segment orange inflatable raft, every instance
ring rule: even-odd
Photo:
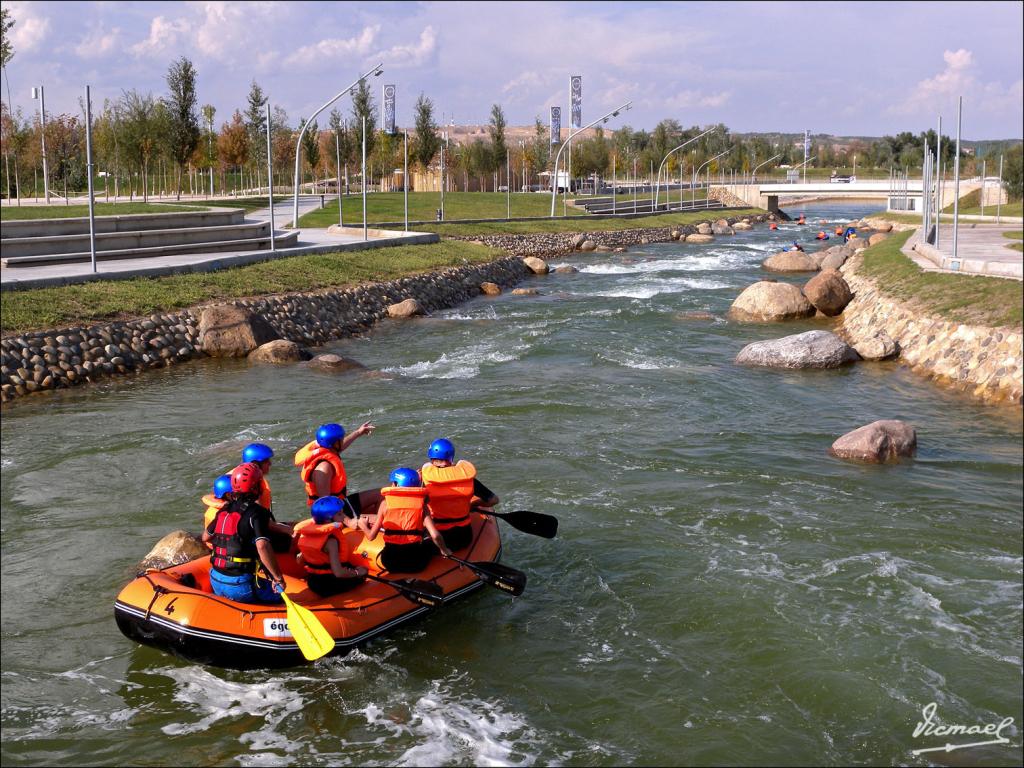
[[[125,637],[152,646],[196,662],[235,669],[287,667],[307,663],[288,629],[285,606],[240,603],[212,594],[209,580],[210,558],[204,557],[182,565],[142,573],[122,589],[115,602],[115,620]],[[286,592],[298,604],[313,612],[337,643],[331,655],[343,655],[355,647],[433,609],[415,603],[387,584],[369,580],[350,592],[324,598],[309,590],[292,554],[277,555],[286,580]],[[388,579],[412,577],[436,583],[442,590],[445,604],[484,585],[472,569],[436,556],[425,570],[414,574],[391,574],[379,566],[378,557],[383,541],[366,542],[361,532],[351,531],[347,534],[355,552],[354,563],[366,566],[370,573]],[[455,553],[461,559],[478,562],[498,562],[502,547],[495,517],[472,514],[473,539],[468,547]]]

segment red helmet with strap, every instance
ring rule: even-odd
[[[259,493],[261,481],[263,477],[263,472],[256,463],[249,462],[238,465],[231,473],[231,488],[234,493],[249,494]]]

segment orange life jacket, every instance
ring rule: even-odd
[[[844,231],[842,227],[840,226],[835,228],[834,233],[836,235],[842,235]]]
[[[347,476],[344,465],[339,455],[334,451],[320,446],[314,439],[298,451],[294,458],[294,465],[300,466],[300,477],[304,484],[307,496],[307,505],[311,506],[319,498],[315,485],[312,481],[313,470],[322,462],[326,461],[333,467],[334,471],[328,495],[342,497],[346,494]]]
[[[303,559],[303,563],[307,572],[315,574],[332,574],[329,556],[325,550],[326,545],[329,539],[333,538],[338,541],[339,551],[339,559],[342,563],[346,562],[348,554],[347,546],[342,524],[335,522],[323,524],[318,524],[312,519],[307,519],[296,524],[294,528],[294,533],[298,534],[297,545]]]
[[[257,503],[270,511],[272,504],[272,493],[268,482],[265,476],[261,480],[260,493],[257,499]]]
[[[437,467],[428,462],[421,469],[421,474],[428,493],[428,510],[439,531],[467,524],[470,518],[470,509],[476,472],[474,465],[461,459],[456,465],[449,467]]]
[[[203,529],[206,530],[216,517],[217,512],[225,506],[227,502],[225,499],[218,499],[214,494],[210,493],[202,496],[202,502],[207,505],[204,515]]]
[[[385,544],[408,544],[420,542],[425,532],[424,523],[424,504],[426,497],[426,488],[387,487],[380,489],[386,503],[381,520],[381,528]]]

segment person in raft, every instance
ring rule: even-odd
[[[332,496],[342,499],[348,504],[352,518],[358,518],[364,510],[373,511],[382,499],[378,490],[371,490],[347,494],[347,475],[340,454],[350,446],[352,442],[363,435],[370,435],[376,427],[370,422],[366,422],[348,435],[342,426],[332,423],[323,425],[318,428],[315,439],[299,450],[294,456],[294,464],[300,467],[300,477],[304,484],[307,496],[307,505],[311,506],[320,498]]]
[[[231,472],[231,499],[216,515],[213,521],[203,533],[203,541],[212,545],[210,580],[213,593],[242,603],[281,603],[280,592],[284,591],[285,583],[269,538],[269,511],[257,502],[261,489],[262,472],[255,463],[242,463]],[[270,580],[256,578],[258,564],[266,571]]]
[[[277,522],[273,512],[272,492],[266,477],[271,469],[274,452],[269,446],[259,443],[251,443],[242,450],[242,463],[255,463],[263,474],[257,503],[268,510],[270,514],[270,520],[269,531],[275,552],[287,552],[291,549],[293,524]]]
[[[345,503],[337,497],[326,496],[317,500],[311,507],[311,518],[297,523],[294,527],[294,534],[299,552],[297,563],[304,568],[309,588],[323,598],[348,591],[362,584],[367,574],[367,569],[361,566],[353,566],[347,561],[351,553],[342,526],[357,528],[356,520],[347,517]]]
[[[491,509],[499,503],[499,498],[477,479],[475,466],[464,459],[455,464],[455,447],[449,440],[441,438],[432,442],[428,450],[428,462],[423,465],[420,471],[427,494],[428,511],[436,527],[440,532],[447,546],[453,551],[463,549],[471,543],[472,535],[470,513],[476,509]]]
[[[816,239],[820,241],[828,240],[830,237],[823,229],[816,235]]]
[[[223,474],[216,479],[213,485],[212,492],[203,496],[202,501],[207,507],[204,513],[203,529],[207,528],[215,518],[217,513],[221,509],[231,500],[231,478],[230,474]]]
[[[358,520],[359,527],[364,531],[367,541],[373,541],[379,533],[383,533],[384,543],[380,556],[380,562],[388,571],[396,573],[416,573],[426,568],[434,554],[439,552],[445,557],[451,556],[451,552],[426,509],[426,490],[417,471],[410,468],[397,468],[390,475],[391,486],[381,489],[382,500],[372,526],[363,515]],[[424,534],[429,535],[430,541],[424,540]]]
[[[803,247],[799,245],[795,240],[791,246],[785,250],[792,252],[804,252]]]

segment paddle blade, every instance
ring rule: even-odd
[[[495,513],[496,516],[500,517],[519,530],[537,536],[551,539],[556,536],[558,528],[558,520],[553,516],[526,510],[518,510],[503,514]]]
[[[433,608],[441,606],[443,602],[443,589],[435,583],[423,580],[407,578],[391,582],[409,599],[418,604]]]
[[[471,562],[461,561],[466,565],[476,571],[485,582],[514,596],[520,596],[525,589],[527,579],[526,574],[516,569],[498,563],[488,562]]]
[[[281,593],[286,606],[288,626],[302,653],[307,660],[312,661],[321,657],[332,651],[335,646],[335,641],[312,612],[294,603],[286,593]]]

